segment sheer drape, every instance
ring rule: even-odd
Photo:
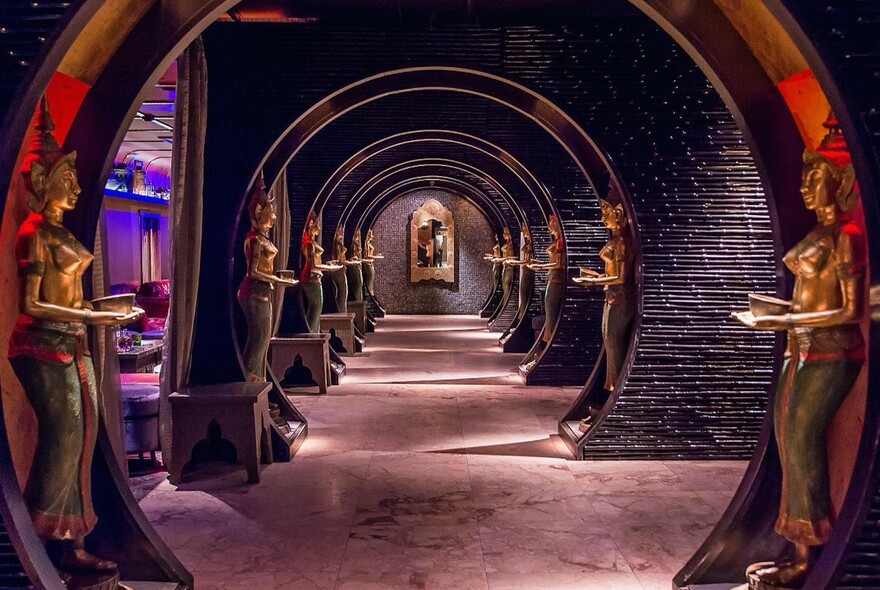
[[[156,281],[161,279],[159,235],[159,216],[152,213],[140,212],[141,240],[141,283]]]
[[[207,111],[207,72],[203,45],[200,37],[190,45],[178,58],[178,74],[173,137],[172,168],[172,187],[169,208],[169,225],[171,260],[171,296],[164,337],[160,407],[161,439],[165,464],[170,462],[171,434],[169,395],[187,385],[190,367],[201,249],[204,151]]]
[[[99,402],[116,460],[125,475],[128,471],[123,434],[122,404],[119,377],[119,364],[116,352],[116,339],[117,327],[94,327],[91,331],[92,339],[90,347],[98,386]],[[107,249],[104,245],[107,241],[106,217],[102,207],[93,250],[94,258],[91,269],[92,299],[110,294],[110,285]]]
[[[275,207],[277,219],[274,228],[273,242],[279,250],[274,260],[275,270],[283,270],[288,268],[289,258],[291,226],[291,221],[288,198],[286,174],[285,168],[271,190],[275,200]],[[279,328],[285,288],[276,288],[274,298],[274,317],[272,334],[277,334]]]

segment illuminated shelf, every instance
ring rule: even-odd
[[[104,188],[104,195],[119,198],[153,204],[168,205],[169,201],[160,197],[133,193],[126,191],[122,191]]]

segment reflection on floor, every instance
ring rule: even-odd
[[[310,435],[293,462],[265,467],[260,485],[248,486],[240,469],[212,480],[189,483],[176,489],[165,481],[143,500],[142,506],[163,537],[195,575],[197,587],[204,590],[301,589],[509,589],[669,590],[671,578],[711,530],[741,477],[744,462],[573,462],[556,434],[556,422],[576,393],[575,389],[523,387],[512,374],[519,356],[497,353],[496,335],[485,331],[485,321],[473,317],[389,316],[380,321],[379,331],[368,336],[366,354],[350,359],[345,383],[324,396],[297,396],[294,401],[310,420]]]

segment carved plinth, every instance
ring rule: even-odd
[[[284,389],[289,389],[301,387],[317,387],[320,394],[326,394],[331,382],[331,371],[328,334],[300,334],[289,337],[278,337],[270,339],[269,356],[269,366]]]
[[[271,419],[269,415],[268,398],[271,383],[232,383],[191,387],[169,395],[172,413],[172,460],[169,466],[169,480],[174,484],[179,483],[185,466],[189,461],[196,445],[210,439],[212,427],[219,428],[220,437],[235,447],[237,458],[246,467],[249,483],[258,483],[260,479],[259,468],[260,460],[271,464],[270,429]]]
[[[354,313],[354,319],[355,325],[362,335],[367,333],[367,313],[364,301],[349,301],[347,304],[349,312]]]
[[[354,313],[333,313],[320,315],[320,329],[322,333],[329,333],[332,328],[334,330],[336,337],[340,339],[344,350],[338,350],[340,355],[353,355],[356,351],[355,336]]]

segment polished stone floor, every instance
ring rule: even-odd
[[[195,576],[199,590],[306,589],[514,589],[669,590],[672,577],[712,529],[742,476],[744,462],[574,462],[556,434],[556,423],[578,391],[572,388],[523,387],[513,372],[520,355],[503,355],[494,344],[498,336],[485,330],[485,320],[459,316],[390,316],[381,320],[379,331],[368,336],[365,353],[348,361],[349,375],[326,396],[297,396],[292,399],[308,418],[310,434],[292,463],[265,466],[260,485],[247,486],[243,470],[230,468],[211,479],[173,486],[164,481],[143,500],[141,505],[162,536]]]

